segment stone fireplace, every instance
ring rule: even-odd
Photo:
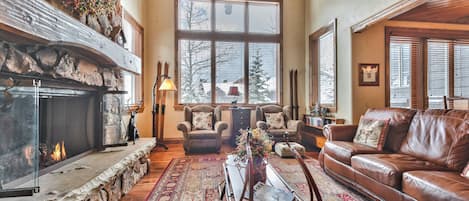
[[[122,89],[124,89],[121,73],[125,71],[137,74],[141,74],[141,62],[139,58],[104,36],[42,0],[31,0],[27,1],[0,1],[0,7],[4,12],[0,12],[0,198],[7,197],[33,195],[33,200],[60,200],[67,197],[73,200],[107,200],[121,197],[125,193],[148,171],[147,155],[154,144],[154,140],[142,140],[133,147],[114,147],[126,144],[126,121]],[[43,184],[38,183],[39,175]]]
[[[38,167],[41,175],[63,166],[69,160],[74,160],[93,151],[103,150],[105,146],[120,145],[126,145],[126,126],[123,120],[123,102],[120,90],[122,86],[119,69],[103,68],[72,52],[63,48],[55,46],[21,45],[5,41],[0,41],[0,93],[0,108],[11,118],[0,118],[0,129],[13,128],[14,132],[2,134],[9,140],[0,141],[0,146],[19,148],[17,154],[0,154],[0,161],[15,161],[3,171],[0,177],[0,186],[9,186],[10,182],[19,183],[29,179],[29,175],[34,173],[32,158],[37,153]],[[21,139],[15,140],[15,135],[24,136],[28,135],[32,130],[21,128],[25,124],[32,126],[37,125],[38,131],[38,140],[34,143],[24,143]],[[32,95],[32,88],[28,87],[34,81],[41,84],[37,88],[37,95]],[[31,108],[27,107],[29,99],[37,99],[37,108]],[[33,123],[29,114],[37,113],[37,120]],[[25,167],[26,171],[16,171]]]

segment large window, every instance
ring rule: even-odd
[[[280,97],[279,87],[281,83],[279,71],[281,66],[281,0],[263,1],[185,0],[177,0],[177,25],[176,38],[177,42],[178,84],[178,105],[203,103],[216,104],[227,104],[236,99],[238,103],[249,104],[279,103]],[[239,96],[232,96],[228,94],[230,87],[238,87]]]
[[[388,50],[387,59],[388,71],[387,82],[388,88],[387,93],[389,106],[394,107],[417,108],[421,109],[432,108],[444,108],[444,97],[469,97],[469,46],[466,40],[454,39],[463,35],[452,32],[445,33],[445,31],[423,30],[392,28],[387,28]]]
[[[311,96],[313,105],[318,104],[322,107],[328,108],[331,112],[335,112],[337,108],[336,107],[336,66],[336,24],[334,20],[328,25],[319,29],[310,36],[310,61],[312,76],[311,83]]]

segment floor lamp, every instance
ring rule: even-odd
[[[164,93],[163,97],[158,96],[160,95],[156,96],[157,91],[155,90],[163,91],[161,92],[166,93],[168,91],[176,91],[177,89],[175,85],[168,75],[161,75],[161,78],[165,78],[164,79],[159,88],[157,90],[157,85],[159,77],[157,77],[153,86],[152,95],[152,103],[153,107],[152,114],[152,131],[153,135],[156,139],[156,144],[155,149],[158,147],[162,147],[166,150],[169,148],[162,142],[164,138],[163,132],[158,133],[158,128],[159,130],[158,124],[161,124],[161,127],[164,127],[164,118],[166,106],[165,103],[165,99],[166,97]],[[157,118],[159,118],[158,116],[159,114],[160,104],[161,102],[161,122],[155,123]],[[160,130],[163,131],[163,129]]]

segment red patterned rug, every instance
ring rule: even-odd
[[[224,178],[222,164],[225,160],[225,156],[213,155],[206,155],[202,156],[193,156],[173,159],[164,172],[147,198],[146,201],[209,201],[218,200],[218,186]],[[305,161],[315,180],[320,189],[323,200],[328,201],[360,201],[366,199],[344,186],[338,183],[326,175],[319,165],[318,161],[314,159],[306,159]],[[305,177],[295,159],[284,159],[274,156],[269,158],[269,161],[283,178],[299,193],[303,200],[309,200],[309,193]]]

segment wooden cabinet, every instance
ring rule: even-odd
[[[232,108],[231,111],[231,126],[232,126],[230,139],[230,143],[232,146],[236,146],[236,137],[240,134],[239,130],[242,129],[246,129],[250,127],[250,115],[251,111],[250,109],[240,108]]]
[[[309,149],[321,149],[324,145],[326,139],[323,134],[323,125],[321,124],[316,124],[312,125],[310,118],[314,116],[308,115],[304,115],[303,121],[305,122],[305,128],[301,131],[302,137],[302,141],[303,145]],[[327,118],[322,118],[322,121],[327,123],[328,124],[344,124],[344,119],[333,118],[331,117],[325,117]]]

